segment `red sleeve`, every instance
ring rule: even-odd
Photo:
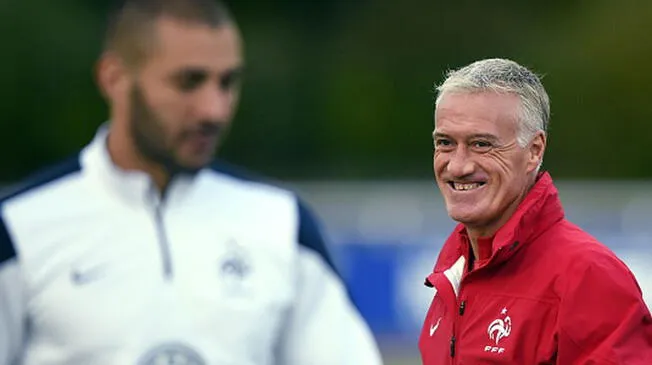
[[[558,321],[558,364],[609,364],[648,365],[652,364],[652,320],[649,310],[643,300],[641,291],[632,273],[623,263],[610,253],[591,251],[569,270],[569,283],[561,299]]]

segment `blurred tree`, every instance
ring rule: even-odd
[[[539,68],[546,73],[545,82],[551,96],[553,115],[551,125],[551,139],[546,164],[560,175],[577,178],[652,178],[652,151],[646,147],[650,142],[652,134],[652,104],[648,102],[652,92],[652,75],[649,71],[652,60],[652,44],[649,40],[649,24],[652,14],[652,3],[627,0],[616,3],[608,1],[584,3],[573,12],[559,13],[554,22],[555,26],[537,36],[531,46],[532,59],[537,59]]]
[[[3,158],[3,168],[0,172],[0,181],[12,180],[75,151],[91,136],[96,126],[100,124],[103,113],[99,97],[94,90],[92,70],[94,60],[99,48],[97,41],[99,20],[89,9],[70,2],[54,2],[43,0],[36,0],[28,2],[0,2],[0,23],[9,30],[0,35],[5,52],[0,59],[0,82],[3,86],[2,105],[2,122],[0,126],[0,154]]]
[[[560,178],[650,178],[652,153],[645,147],[652,131],[651,75],[648,71],[652,53],[648,27],[652,5],[633,1],[551,1],[539,4],[512,0],[500,2],[449,2],[414,0],[306,1],[292,0],[275,2],[229,1],[246,39],[247,72],[243,98],[232,133],[220,154],[228,159],[279,178],[431,178],[433,82],[441,82],[444,71],[487,57],[510,57],[545,75],[544,82],[551,96],[553,115],[549,148],[544,165]],[[0,2],[0,18],[3,55],[0,59],[0,81],[3,86],[0,155],[5,156],[0,181],[11,181],[77,150],[91,139],[96,127],[107,118],[105,105],[96,91],[92,75],[94,63],[100,50],[104,16],[110,0],[56,2],[35,0],[28,2]]]

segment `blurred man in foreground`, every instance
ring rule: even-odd
[[[427,277],[426,285],[436,290],[421,333],[419,346],[424,365],[459,364],[652,364],[652,320],[637,283],[629,269],[606,247],[566,219],[556,189],[548,172],[540,171],[547,140],[546,134],[550,113],[548,96],[538,77],[525,68],[509,60],[490,59],[477,62],[450,73],[438,90],[435,112],[434,147],[434,173],[451,218],[460,223],[445,243],[432,274]]]
[[[247,178],[219,163],[210,166],[214,151],[227,130],[237,105],[243,63],[239,31],[223,5],[212,0],[128,0],[118,9],[110,25],[103,54],[98,65],[98,83],[110,107],[110,121],[99,130],[94,140],[72,159],[39,174],[0,201],[0,365],[89,364],[143,365],[168,364],[198,365],[203,364],[373,365],[382,363],[371,333],[347,297],[346,289],[334,270],[314,217],[293,193]]]

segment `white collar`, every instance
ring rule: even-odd
[[[140,170],[126,170],[117,166],[112,160],[107,147],[107,142],[109,131],[109,123],[104,123],[98,130],[95,136],[82,152],[80,159],[82,169],[98,180],[100,186],[107,188],[120,196],[130,203],[137,204],[158,205],[160,198],[159,191],[150,175]],[[180,176],[172,181],[166,193],[166,204],[181,197],[191,186],[195,178],[187,176]]]

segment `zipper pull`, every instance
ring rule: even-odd
[[[450,344],[450,356],[453,357],[455,356],[455,347],[456,339],[454,335],[451,337]]]

